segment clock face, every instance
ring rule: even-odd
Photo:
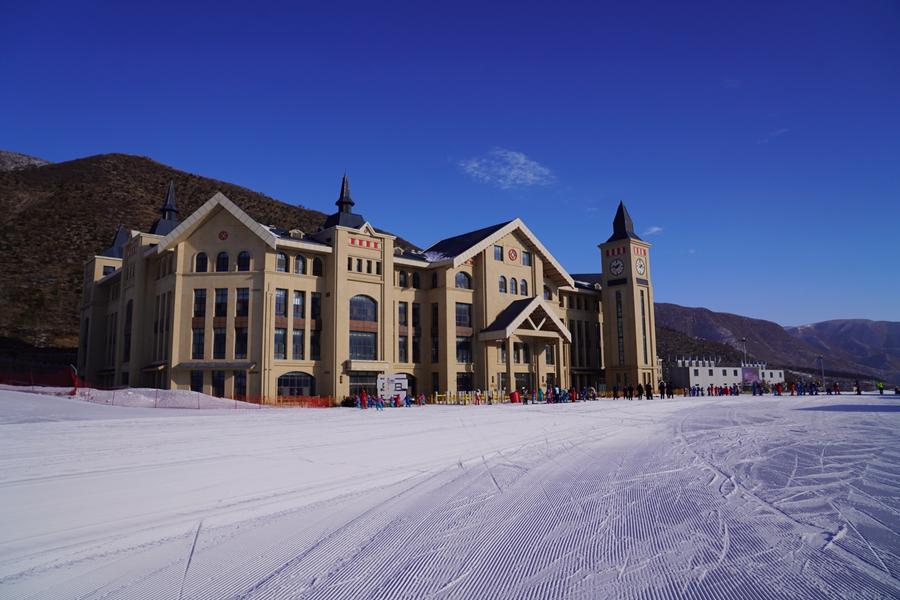
[[[610,272],[614,275],[620,275],[624,269],[624,265],[623,261],[619,259],[614,259],[610,264]]]
[[[645,273],[646,267],[644,262],[642,258],[638,258],[635,263],[637,274],[642,275]]]

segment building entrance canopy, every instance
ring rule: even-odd
[[[560,339],[566,343],[571,343],[571,334],[562,322],[542,298],[536,297],[514,301],[498,315],[494,322],[478,334],[478,339],[482,341],[509,339],[512,335],[554,338]]]

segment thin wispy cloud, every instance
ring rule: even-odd
[[[495,148],[483,156],[460,161],[459,165],[465,173],[479,181],[497,186],[503,189],[529,187],[539,185],[549,185],[555,182],[556,177],[551,170],[528,158],[522,153],[499,148]]]
[[[768,132],[768,136],[773,137],[779,136],[791,130],[788,128],[782,128],[772,132]]]
[[[662,232],[663,228],[655,226],[653,226],[644,231],[643,235],[654,235]]]
[[[730,78],[722,79],[722,84],[725,88],[730,89],[737,88],[741,86],[741,80],[737,79]]]

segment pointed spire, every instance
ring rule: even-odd
[[[343,177],[340,199],[335,203],[339,208],[339,212],[352,213],[352,209],[351,207],[355,205],[354,201],[351,199],[350,194],[348,177],[346,171]]]
[[[163,219],[170,220],[176,220],[178,211],[175,202],[174,184],[171,180],[168,189],[167,196],[165,205],[161,209]]]
[[[621,200],[613,223],[614,234],[606,241],[608,242],[626,239],[630,239],[642,241],[634,232],[633,222],[623,202]]]

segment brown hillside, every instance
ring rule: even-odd
[[[56,345],[73,348],[77,341],[77,307],[80,300],[82,267],[85,259],[102,252],[109,246],[120,223],[128,229],[147,231],[159,214],[170,181],[174,182],[179,217],[186,218],[217,192],[221,192],[259,222],[309,232],[318,230],[326,218],[325,213],[284,203],[236,185],[183,172],[144,157],[119,154],[108,154],[0,173],[0,335],[38,346]],[[407,247],[415,247],[399,237],[395,243]]]

